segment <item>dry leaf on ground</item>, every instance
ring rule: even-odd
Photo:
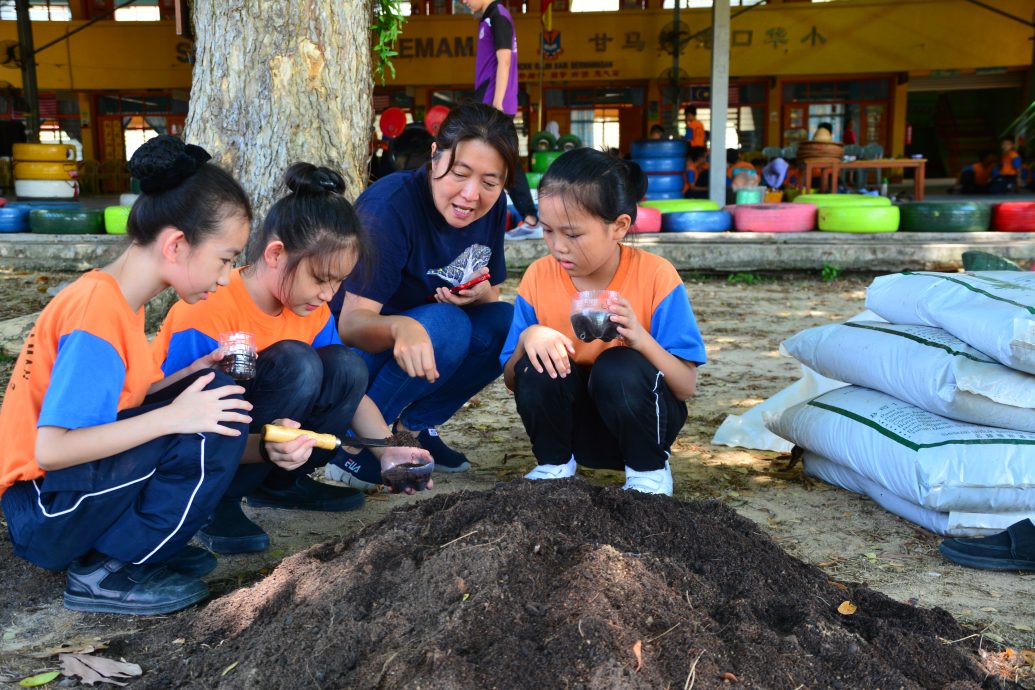
[[[128,684],[117,679],[129,678],[142,675],[142,668],[138,665],[86,654],[60,654],[59,659],[62,666],[61,674],[67,676],[79,676],[84,684],[91,685],[99,682],[124,686]]]
[[[853,615],[857,610],[857,606],[853,604],[849,601],[845,600],[838,606],[837,610],[839,614],[846,615]]]

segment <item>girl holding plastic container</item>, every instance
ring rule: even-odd
[[[314,448],[315,440],[306,436],[282,443],[264,443],[259,434],[265,424],[304,428],[345,438],[350,429],[360,436],[386,440],[392,434],[374,404],[365,396],[368,369],[360,357],[341,343],[335,321],[327,305],[343,280],[369,255],[368,241],[354,209],[342,195],[345,182],[336,171],[298,162],[284,175],[288,194],[275,202],[268,213],[259,236],[252,241],[248,266],[232,271],[228,287],[206,301],[195,304],[180,302],[173,306],[152,346],[165,371],[172,371],[219,346],[221,334],[234,333],[239,340],[251,333],[257,353],[252,378],[243,382],[245,399],[253,405],[251,433],[241,466],[209,522],[198,534],[200,542],[219,553],[240,553],[266,550],[270,537],[241,511],[242,496],[253,506],[328,511],[350,511],[363,506],[364,494],[354,489],[317,482],[307,475],[341,452]],[[420,458],[430,461],[430,455],[418,449],[396,447],[375,449],[382,470]],[[237,369],[247,355],[247,343],[228,340],[223,353],[232,367]]]
[[[152,358],[144,328],[144,304],[170,286],[188,303],[199,302],[228,282],[231,264],[247,243],[251,214],[247,195],[230,175],[212,164],[205,150],[162,135],[140,146],[129,162],[129,170],[141,183],[142,193],[129,214],[127,229],[130,244],[117,259],[103,268],[85,274],[63,290],[42,311],[17,360],[0,413],[4,443],[0,449],[0,494],[15,554],[47,569],[68,571],[64,605],[74,610],[145,615],[170,613],[206,598],[209,589],[199,578],[217,565],[213,555],[187,544],[206,519],[232,479],[244,449],[251,405],[240,398],[244,391],[227,375],[210,369],[214,362],[206,351],[165,377]]]
[[[525,476],[529,479],[559,479],[573,476],[579,463],[591,468],[625,470],[625,489],[672,495],[673,484],[668,458],[671,445],[688,416],[685,401],[695,393],[697,367],[705,362],[705,349],[683,284],[674,267],[661,257],[621,244],[636,216],[636,202],[646,190],[646,178],[637,165],[585,147],[564,154],[553,163],[539,185],[540,217],[550,255],[531,264],[519,285],[513,323],[501,355],[505,382],[515,395],[518,412],[530,437],[538,466]]]

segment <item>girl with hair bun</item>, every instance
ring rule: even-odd
[[[295,163],[284,174],[288,193],[273,204],[257,237],[251,242],[247,265],[231,272],[229,286],[208,300],[194,304],[180,302],[172,307],[152,345],[157,360],[168,373],[218,347],[220,334],[242,332],[254,334],[257,353],[254,377],[244,383],[244,398],[253,405],[248,442],[238,471],[207,525],[196,535],[201,543],[220,554],[264,551],[269,546],[269,535],[242,512],[241,499],[246,496],[250,506],[343,512],[360,508],[365,501],[362,491],[313,481],[308,475],[340,452],[319,449],[312,438],[302,436],[288,442],[264,442],[259,434],[265,424],[311,429],[345,438],[351,428],[361,437],[388,438],[392,433],[375,407],[365,396],[368,370],[360,357],[341,343],[334,318],[327,305],[347,275],[370,258],[369,241],[351,204],[342,195],[346,185],[338,172],[306,163]],[[416,456],[430,459],[425,452],[406,447],[375,449],[382,470]]]
[[[251,214],[248,196],[228,173],[209,163],[208,152],[169,136],[160,136],[139,147],[128,164],[131,174],[140,180],[143,193],[131,210],[128,223],[129,246],[111,264],[85,274],[59,293],[41,313],[19,356],[0,411],[0,425],[5,441],[0,451],[0,494],[15,554],[45,568],[67,571],[64,606],[80,611],[148,615],[170,613],[206,598],[209,589],[199,578],[216,566],[213,555],[187,544],[208,517],[233,477],[245,447],[251,405],[242,399],[243,389],[222,372],[214,371],[213,347],[164,375],[154,361],[144,329],[144,304],[169,286],[187,303],[197,303],[228,282],[232,263],[247,243]]]
[[[550,255],[534,262],[525,273],[519,287],[513,322],[501,355],[506,385],[514,391],[517,408],[531,440],[538,466],[525,476],[531,480],[573,477],[579,464],[592,468],[625,470],[625,489],[672,495],[673,483],[668,459],[671,445],[687,418],[686,400],[696,392],[696,368],[705,362],[705,349],[681,278],[667,260],[620,243],[636,219],[636,202],[646,192],[646,178],[639,166],[585,147],[564,154],[553,163],[539,184],[540,218]],[[612,291],[600,297],[604,308],[576,316],[599,320],[591,329],[580,322],[578,340],[573,322],[573,299],[582,291]]]

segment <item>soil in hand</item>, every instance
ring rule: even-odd
[[[967,635],[945,611],[912,608],[865,588],[830,582],[821,570],[790,557],[750,522],[718,502],[685,502],[595,486],[576,480],[507,483],[485,492],[444,494],[399,509],[350,538],[317,546],[287,559],[265,580],[134,636],[111,651],[151,666],[133,687],[242,688],[246,687],[625,688],[685,687],[691,675],[696,688],[727,686],[805,688],[978,688],[985,676],[974,654],[974,639],[946,645]]]

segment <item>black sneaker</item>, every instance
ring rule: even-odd
[[[431,454],[435,463],[435,472],[457,473],[466,471],[470,469],[470,464],[465,455],[448,447],[439,435],[435,428],[431,428],[418,432],[417,440],[421,447]]]
[[[247,497],[249,505],[257,507],[267,507],[330,512],[342,512],[360,509],[364,505],[365,497],[362,492],[354,488],[334,486],[316,481],[302,474],[295,480],[294,484],[285,488],[276,488],[261,486]]]
[[[208,587],[199,579],[179,574],[162,564],[148,564],[136,565],[108,558],[94,562],[76,561],[68,568],[64,604],[66,608],[78,611],[140,615],[160,615],[180,610],[203,600],[209,595]]]
[[[270,540],[264,530],[245,516],[239,500],[225,500],[218,503],[209,522],[194,536],[204,547],[214,552],[222,554],[233,554],[262,552],[269,548]]]
[[[189,545],[184,547],[164,563],[169,569],[182,575],[198,578],[205,576],[214,570],[217,565],[217,559],[210,551],[194,546]]]

